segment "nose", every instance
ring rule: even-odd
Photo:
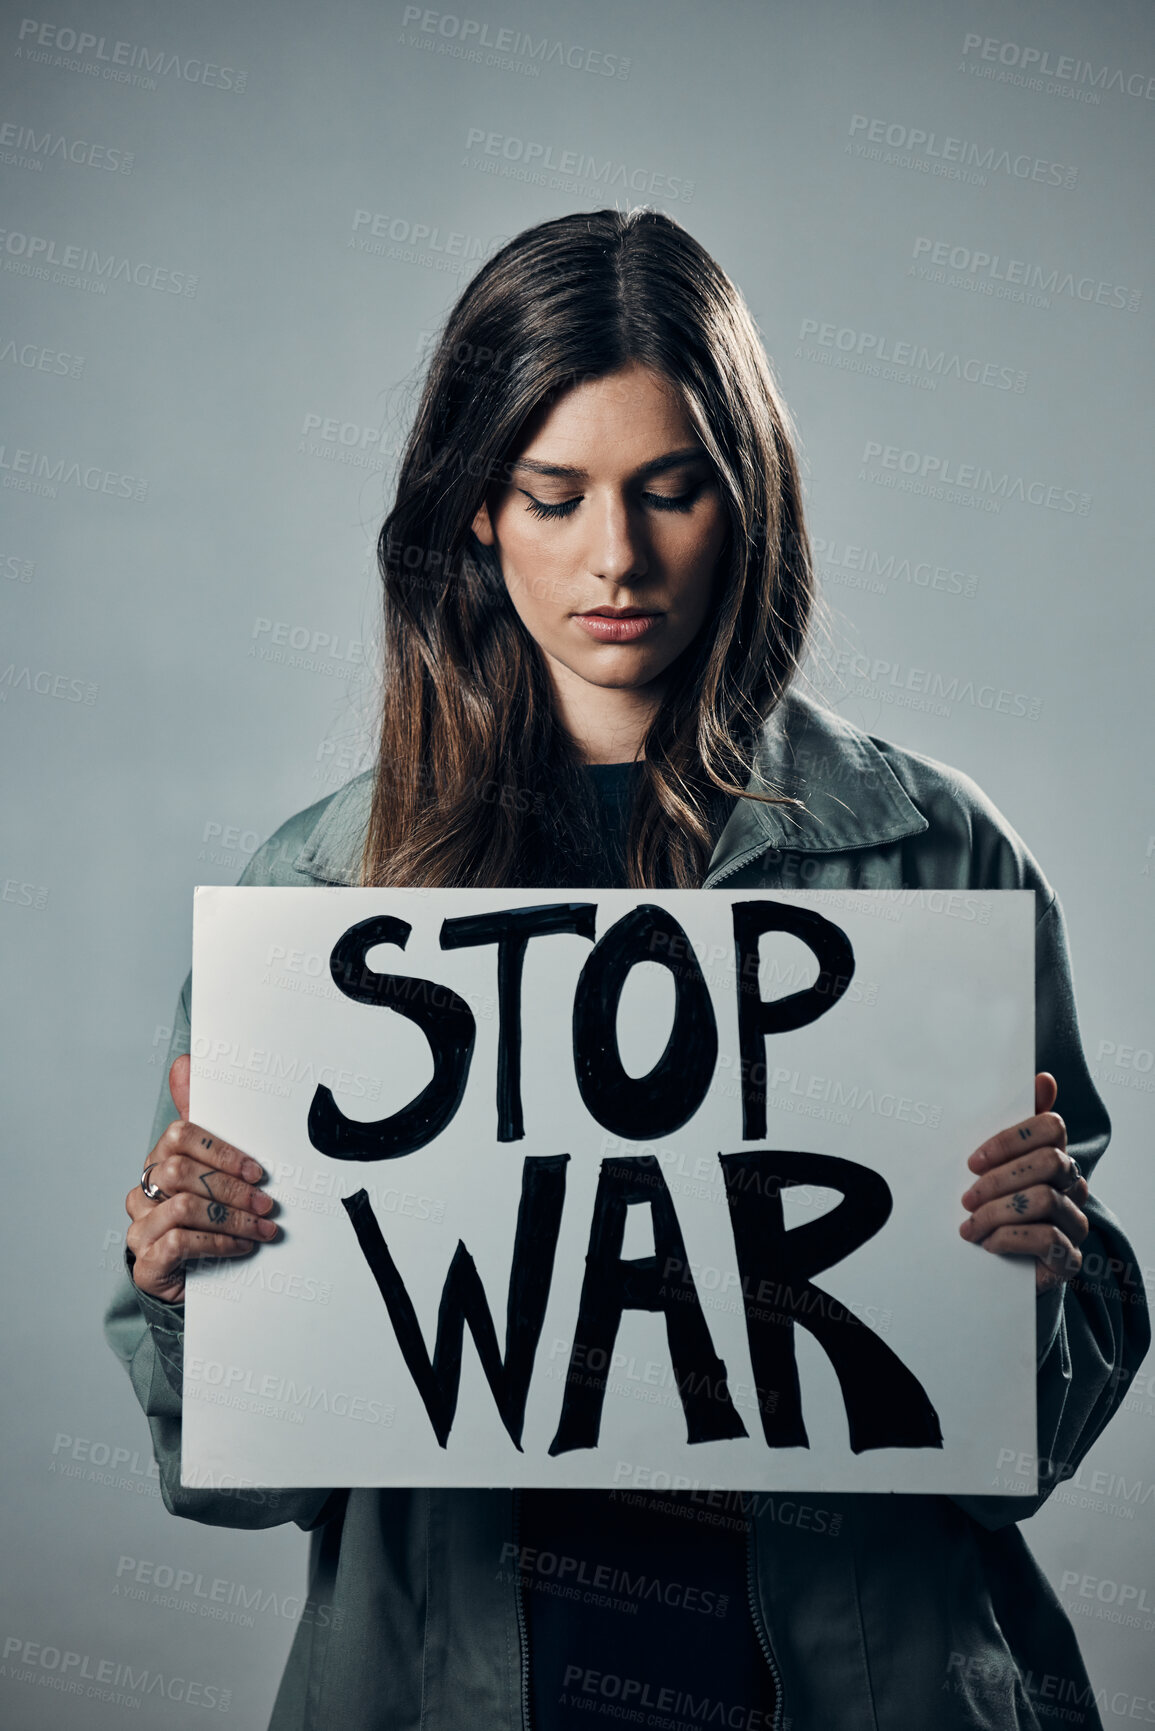
[[[648,568],[645,532],[641,520],[641,513],[632,511],[626,499],[619,493],[610,493],[597,501],[587,520],[591,525],[587,556],[589,569],[593,575],[607,580],[620,582],[645,575]]]

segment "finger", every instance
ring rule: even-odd
[[[1055,1244],[1050,1254],[1036,1259],[1035,1266],[1036,1296],[1073,1279],[1080,1269],[1069,1257],[1061,1245]]]
[[[1019,1191],[986,1204],[960,1226],[960,1236],[972,1242],[980,1242],[1006,1225],[1014,1223],[1052,1222],[1061,1228],[1074,1243],[1081,1243],[1089,1231],[1089,1221],[1071,1199],[1058,1193],[1049,1185],[1043,1184]]]
[[[270,1214],[275,1206],[273,1199],[263,1190],[227,1173],[204,1165],[186,1154],[171,1154],[158,1162],[151,1176],[165,1193],[165,1199],[154,1206],[163,1210],[169,1201],[185,1194],[203,1206],[212,1225],[222,1224],[228,1210],[238,1210],[262,1216]]]
[[[150,1156],[150,1161],[161,1162],[168,1156],[193,1156],[205,1169],[222,1171],[255,1186],[265,1176],[263,1167],[244,1152],[198,1125],[184,1120],[175,1120],[166,1127]],[[155,1174],[152,1182],[160,1182],[162,1188],[169,1188]]]
[[[127,1194],[125,1204],[126,1210],[133,1223],[158,1206],[157,1202],[146,1197],[138,1181]]]
[[[961,1198],[963,1206],[972,1211],[994,1198],[1040,1183],[1048,1183],[1061,1193],[1067,1193],[1066,1188],[1078,1174],[1074,1160],[1065,1150],[1051,1146],[1040,1148],[1015,1157],[987,1172],[973,1183]]]
[[[968,1165],[973,1172],[982,1173],[1015,1157],[1038,1147],[1052,1145],[1066,1150],[1067,1130],[1064,1120],[1056,1113],[1048,1111],[1033,1116],[996,1134],[981,1145],[968,1159]]]
[[[187,1192],[182,1192],[159,1204],[133,1222],[128,1235],[129,1246],[138,1257],[170,1232],[176,1230],[197,1230],[253,1239],[258,1242],[268,1242],[278,1235],[279,1228],[275,1222],[240,1209],[217,1205]]]
[[[1057,1226],[1050,1224],[1003,1226],[983,1240],[983,1248],[993,1254],[1034,1257],[1046,1271],[1065,1280],[1077,1272],[1083,1262],[1081,1253]]]
[[[1041,1072],[1035,1076],[1035,1111],[1037,1115],[1049,1112],[1053,1109],[1058,1093],[1058,1086],[1055,1077],[1048,1072]]]
[[[231,1237],[224,1234],[180,1229],[167,1233],[137,1257],[132,1272],[134,1282],[140,1289],[172,1302],[178,1302],[183,1293],[185,1267],[189,1261],[242,1257],[251,1253],[255,1247],[253,1240]]]
[[[191,1055],[185,1054],[176,1058],[170,1068],[169,1077],[170,1092],[179,1119],[186,1120],[189,1115],[189,1106],[191,1063]]]

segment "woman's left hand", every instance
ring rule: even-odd
[[[980,1175],[961,1199],[971,1216],[960,1226],[960,1235],[996,1254],[1034,1256],[1037,1295],[1070,1279],[1080,1268],[1083,1256],[1078,1248],[1089,1232],[1089,1222],[1079,1206],[1088,1196],[1088,1185],[1066,1148],[1066,1125],[1052,1109],[1058,1093],[1056,1078],[1044,1071],[1035,1077],[1035,1115],[991,1137],[968,1158],[969,1169]]]

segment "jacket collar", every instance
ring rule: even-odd
[[[769,850],[828,853],[885,844],[926,831],[929,821],[912,801],[871,737],[802,692],[791,690],[763,725],[748,789],[787,795],[803,802],[801,806],[769,805],[737,798],[708,863],[706,886],[723,874]],[[375,771],[369,770],[344,786],[328,801],[294,862],[296,869],[325,884],[355,884],[370,809]]]
[[[801,806],[764,804],[737,798],[708,864],[706,884],[738,863],[767,851],[830,853],[885,844],[926,831],[930,823],[908,795],[879,748],[868,735],[801,691],[791,690],[763,724],[748,790],[782,794],[801,801]]]

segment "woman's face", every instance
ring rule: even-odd
[[[719,483],[675,393],[652,371],[634,361],[616,373],[575,386],[529,421],[510,471],[510,482],[494,487],[472,523],[479,541],[497,550],[507,590],[518,615],[547,658],[554,676],[605,688],[641,688],[656,682],[694,638],[709,614],[729,522]]]

